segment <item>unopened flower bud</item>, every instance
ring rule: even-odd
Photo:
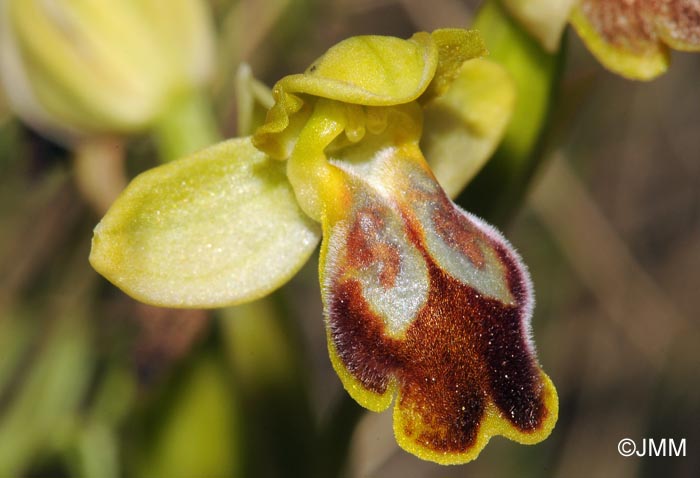
[[[136,2],[109,0],[88,0],[79,2],[63,0],[0,0],[0,78],[11,105],[17,115],[42,132],[65,142],[97,134],[134,132],[147,127],[164,114],[172,103],[206,81],[212,69],[213,47],[212,31],[205,2],[198,0],[144,0]]]

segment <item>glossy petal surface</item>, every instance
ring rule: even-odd
[[[284,165],[268,158],[252,146],[249,137],[224,142],[186,158],[151,170],[137,177],[114,204],[96,228],[90,260],[94,268],[116,285],[143,302],[170,307],[214,307],[240,303],[261,297],[287,281],[306,261],[318,242],[320,234],[318,226],[300,211],[284,172]]]
[[[558,402],[554,386],[538,365],[529,332],[533,301],[529,275],[517,254],[497,230],[455,206],[438,185],[414,146],[404,145],[378,154],[371,168],[345,165],[350,200],[336,206],[345,214],[335,214],[336,220],[324,222],[324,242],[322,248],[322,287],[331,360],[346,389],[361,405],[376,411],[388,408],[395,396],[394,429],[399,445],[420,457],[448,465],[473,460],[493,435],[502,435],[522,443],[536,443],[547,437],[556,422]]]
[[[670,59],[669,48],[691,51],[700,51],[700,3],[694,0],[582,0],[574,10],[571,19],[572,24],[591,51],[607,68],[626,77],[644,80],[651,79],[667,70]]]

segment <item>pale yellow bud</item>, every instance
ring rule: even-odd
[[[10,103],[17,115],[39,130],[65,142],[96,134],[133,132],[147,127],[167,112],[169,106],[181,96],[198,87],[208,79],[213,66],[213,36],[206,3],[201,0],[0,0],[0,78]]]

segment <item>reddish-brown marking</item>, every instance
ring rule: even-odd
[[[688,45],[700,46],[700,7],[697,2],[685,0],[582,0],[580,5],[583,12],[593,27],[607,42],[635,53],[643,53],[658,42],[659,29]]]
[[[456,209],[445,195],[440,191],[434,195],[430,202],[436,204],[437,208],[433,211],[432,218],[436,233],[451,247],[460,251],[463,255],[467,257],[474,266],[478,268],[483,268],[485,263],[485,259],[479,244],[482,235],[475,226],[468,221],[464,220],[463,215]]]
[[[401,265],[401,258],[396,246],[381,240],[381,234],[386,228],[385,221],[379,209],[368,206],[358,211],[348,234],[347,248],[350,253],[346,255],[349,267],[353,269],[365,269],[378,262],[382,265],[379,275],[379,282],[385,290],[394,287]]]
[[[410,163],[404,166],[408,168],[407,174],[410,179],[411,200],[407,204],[408,208],[412,208],[412,203],[416,203],[433,206],[429,212],[430,219],[437,235],[449,246],[463,254],[476,268],[483,268],[485,264],[485,257],[479,245],[480,240],[484,239],[483,233],[473,224],[464,218],[463,214],[458,210],[439,185],[428,169],[428,172],[418,164]]]
[[[655,0],[648,0],[644,3],[649,3],[650,14],[656,19],[656,23],[665,35],[672,37],[676,41],[684,42],[688,47],[692,46],[697,50],[700,46],[700,3],[692,0],[673,0],[669,1]]]
[[[494,244],[497,255],[505,262],[509,286],[521,307],[505,305],[496,300],[486,298],[443,272],[426,252],[414,225],[406,229],[410,240],[422,251],[429,271],[430,289],[427,301],[401,340],[387,336],[384,322],[372,312],[362,294],[362,288],[357,280],[333,281],[328,306],[331,339],[343,364],[364,387],[378,393],[384,393],[391,378],[396,377],[401,396],[400,409],[413,409],[420,415],[428,430],[415,437],[420,424],[406,423],[404,433],[432,449],[441,452],[465,452],[475,442],[488,396],[518,429],[527,432],[539,429],[549,412],[544,403],[542,381],[534,358],[529,353],[522,325],[524,285],[516,264],[499,244]]]
[[[645,19],[639,6],[639,0],[628,1],[620,0],[581,0],[581,10],[588,19],[593,27],[606,42],[633,52],[642,53],[655,43],[655,35],[652,27]]]

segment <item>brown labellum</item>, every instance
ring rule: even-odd
[[[409,164],[398,171],[407,182],[400,197],[380,192],[355,177],[350,180],[354,201],[345,218],[331,225],[324,241],[325,258],[323,286],[331,356],[347,389],[360,403],[376,410],[388,406],[391,397],[396,391],[395,429],[400,445],[419,456],[443,463],[460,463],[474,458],[492,435],[501,434],[523,442],[536,442],[547,436],[556,419],[556,394],[547,376],[539,369],[530,335],[530,322],[533,300],[529,276],[517,253],[495,229],[458,208],[446,197],[428,171],[416,164]]]

